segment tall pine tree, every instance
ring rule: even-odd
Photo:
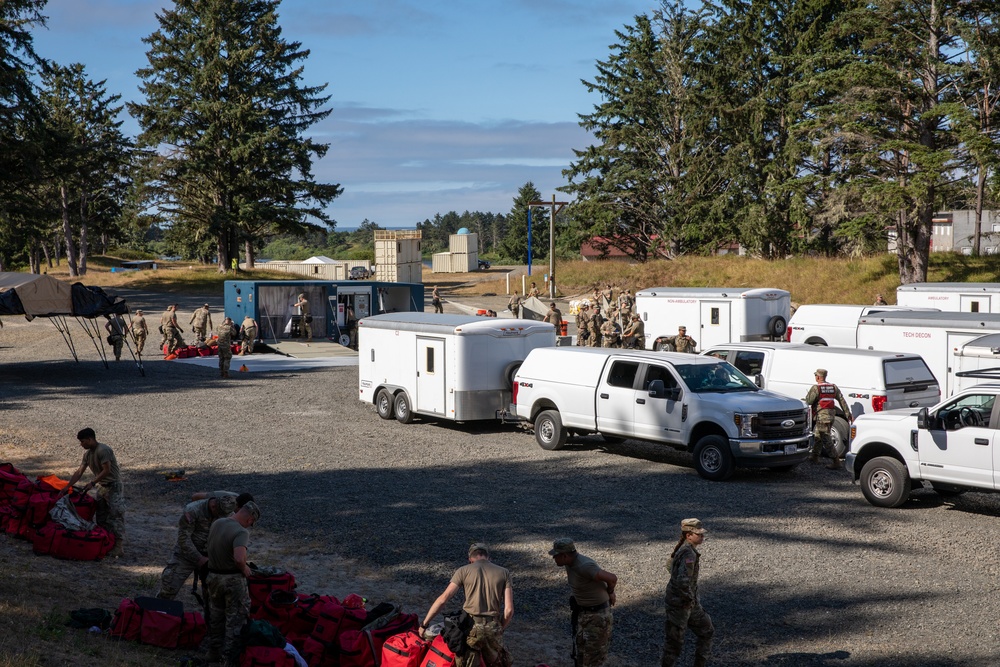
[[[160,28],[147,38],[149,66],[138,71],[146,101],[129,107],[141,126],[140,144],[158,150],[147,166],[153,177],[150,190],[154,201],[171,216],[174,225],[195,241],[214,239],[221,273],[237,255],[240,242],[246,244],[248,266],[253,265],[253,249],[261,238],[273,233],[304,232],[318,222],[332,224],[323,208],[341,193],[340,185],[317,183],[312,174],[313,160],[323,158],[329,146],[304,136],[308,129],[331,112],[322,108],[330,97],[320,95],[326,86],[303,86],[301,62],[310,55],[299,43],[283,40],[278,22],[279,0],[176,0],[173,7],[157,15]]]

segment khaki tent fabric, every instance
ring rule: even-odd
[[[72,289],[70,285],[49,276],[32,274],[8,272],[0,274],[0,293],[14,289],[21,302],[25,314],[33,316],[52,315],[73,315]]]
[[[526,299],[522,300],[520,318],[525,319],[540,321],[544,319],[549,309],[548,303],[544,303],[539,299],[535,297],[529,297]]]

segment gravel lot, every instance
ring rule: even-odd
[[[124,471],[133,535],[124,569],[156,574],[170,551],[171,526],[187,494],[198,489],[253,490],[265,513],[251,546],[267,562],[287,564],[299,577],[301,589],[403,601],[404,610],[422,614],[444,586],[471,541],[485,541],[494,547],[493,560],[511,569],[515,579],[515,620],[507,636],[517,665],[569,667],[568,586],[546,553],[553,538],[566,535],[620,580],[610,666],[659,665],[665,566],[682,518],[698,516],[711,531],[702,550],[702,600],[717,628],[714,665],[773,665],[916,666],[997,664],[1000,608],[996,530],[1000,496],[970,494],[945,503],[931,491],[920,491],[899,511],[871,508],[845,474],[806,464],[790,473],[743,470],[726,483],[708,483],[695,474],[688,454],[633,441],[611,447],[596,437],[579,439],[560,452],[541,451],[528,431],[513,427],[420,422],[408,426],[378,419],[373,407],[358,402],[356,368],[241,374],[222,382],[215,370],[147,359],[145,378],[124,361],[104,370],[87,338],[72,324],[82,362],[73,362],[56,330],[45,321],[6,317],[0,333],[0,455],[29,472],[69,474],[81,457],[74,433],[88,424],[115,449]],[[166,299],[147,293],[136,301],[153,325]],[[167,483],[160,472],[185,468],[187,482]],[[194,306],[205,299],[180,300],[183,324]],[[33,562],[29,547],[22,547],[26,566]],[[681,663],[690,665],[693,638]]]

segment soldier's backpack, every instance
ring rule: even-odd
[[[429,643],[421,639],[419,635],[412,631],[407,631],[388,638],[383,645],[381,659],[381,667],[420,667],[428,648]]]

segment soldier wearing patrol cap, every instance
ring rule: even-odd
[[[700,555],[696,547],[703,543],[706,532],[698,518],[692,518],[681,521],[681,537],[672,554],[670,564],[670,577],[665,596],[666,609],[665,642],[660,667],[674,667],[682,649],[685,630],[689,627],[697,638],[694,661],[694,667],[705,667],[710,659],[714,628],[710,617],[702,608],[698,592],[698,580]]]
[[[554,540],[553,547],[549,552],[557,566],[565,567],[572,593],[570,601],[573,642],[572,653],[575,667],[601,667],[606,660],[612,635],[613,623],[612,607],[616,602],[615,588],[618,580],[616,575],[600,568],[594,560],[578,553],[574,541],[568,537]]]
[[[474,624],[465,641],[470,650],[455,658],[454,667],[479,667],[481,658],[487,667],[511,667],[511,658],[503,643],[503,633],[513,617],[513,596],[511,578],[508,570],[490,562],[489,551],[485,544],[476,542],[469,546],[468,553],[468,563],[455,571],[448,586],[431,606],[417,630],[421,635],[448,600],[462,587],[465,598],[463,609],[472,619]]]
[[[836,416],[836,406],[838,402],[849,423],[853,421],[853,416],[842,393],[835,384],[827,382],[828,370],[820,368],[815,371],[814,376],[816,383],[810,389],[804,400],[813,410],[814,426],[814,442],[809,461],[813,463],[818,463],[821,452],[826,448],[831,458],[830,469],[841,469],[843,464],[830,437],[831,427]]]
[[[685,326],[679,326],[677,335],[664,338],[663,342],[667,343],[673,346],[676,352],[683,353],[690,353],[694,354],[697,344],[694,338],[687,335]]]
[[[238,665],[241,648],[240,633],[250,613],[250,601],[246,579],[252,574],[248,564],[249,530],[260,517],[260,510],[255,501],[249,501],[232,516],[218,519],[212,523],[207,542],[208,569],[207,584],[209,609],[208,646],[207,662],[216,662],[223,658],[227,667]]]
[[[144,347],[144,344],[148,335],[148,326],[145,320],[143,310],[137,309],[131,324],[131,331],[136,343],[136,351],[137,355],[141,355]]]

